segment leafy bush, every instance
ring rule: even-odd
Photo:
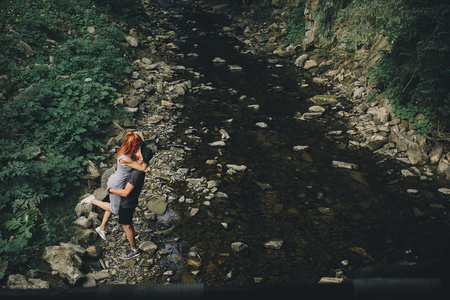
[[[348,32],[347,36],[348,48],[356,48],[377,34],[383,34],[390,43],[390,48],[384,51],[381,63],[371,71],[370,77],[381,83],[382,89],[386,92],[395,111],[396,116],[402,119],[409,120],[415,127],[418,133],[425,133],[438,124],[448,130],[450,126],[450,88],[448,84],[450,77],[450,47],[450,29],[448,21],[450,17],[450,5],[448,1],[438,0],[427,1],[405,0],[379,0],[375,1],[365,0],[353,0],[349,5],[340,11],[338,21],[340,25],[345,27]],[[393,10],[398,13],[392,15]]]
[[[428,120],[435,124],[439,122],[443,127],[450,128],[450,88],[448,84],[450,77],[450,50],[449,46],[450,40],[450,29],[448,21],[450,17],[450,3],[437,0],[424,2],[408,0],[403,0],[403,16],[400,27],[391,30],[388,35],[393,41],[391,50],[384,55],[384,59],[378,70],[379,78],[386,88],[392,94],[391,101],[397,108],[396,113],[400,115],[405,108],[414,109],[417,114],[424,114]],[[426,132],[429,128],[422,127],[420,132]]]
[[[286,30],[287,31],[286,38],[290,43],[298,44],[301,43],[305,35],[305,24],[304,9],[300,8],[295,9],[293,13],[288,14],[287,18],[288,18],[287,22],[288,24]]]
[[[55,0],[39,1],[19,0],[0,2],[1,27],[8,33],[0,36],[0,65],[3,71],[8,74],[17,94],[2,100],[0,143],[0,162],[2,166],[0,173],[0,213],[0,263],[7,261],[12,269],[19,268],[43,247],[67,234],[67,230],[57,230],[66,227],[63,222],[72,223],[71,217],[54,218],[50,209],[41,210],[49,203],[76,198],[70,195],[79,183],[79,176],[90,158],[96,162],[104,157],[96,155],[103,145],[102,139],[111,121],[120,111],[113,104],[116,91],[115,84],[130,75],[132,70],[120,45],[125,34],[118,28],[108,23],[103,14],[109,10],[97,6],[93,0]],[[32,50],[31,56],[16,45],[25,42]],[[94,24],[96,28],[95,36],[88,33],[86,27]]]

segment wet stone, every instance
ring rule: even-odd
[[[265,243],[264,242],[264,246],[269,249],[273,249],[277,250],[281,249],[282,245],[283,245],[284,241],[280,239],[276,239],[274,240],[269,241]]]
[[[358,167],[356,164],[350,163],[339,161],[333,161],[332,164],[333,167],[338,168],[351,169],[355,170],[359,168]]]
[[[231,244],[231,247],[234,252],[238,252],[238,253],[243,251],[249,247],[245,244],[241,242],[235,242]]]

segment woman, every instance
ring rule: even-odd
[[[123,189],[125,184],[126,178],[133,168],[134,169],[145,172],[149,170],[148,164],[135,161],[135,152],[139,149],[143,142],[140,136],[132,132],[128,132],[125,137],[125,141],[123,142],[116,155],[117,161],[117,169],[113,175],[112,174],[108,180],[108,184],[111,189]],[[81,201],[82,204],[93,204],[105,210],[105,213],[101,225],[96,228],[96,232],[104,239],[106,239],[105,230],[107,222],[112,213],[118,214],[120,205],[121,197],[115,194],[110,193],[109,195],[110,203],[99,201],[92,195],[86,198]]]

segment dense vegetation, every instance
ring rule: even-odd
[[[125,42],[124,33],[118,25],[113,25],[112,19],[123,24],[127,17],[137,13],[140,1],[66,0],[33,1],[29,0],[5,0],[0,2],[0,76],[9,76],[10,87],[1,100],[0,160],[2,167],[0,174],[0,267],[0,280],[4,275],[3,271],[8,263],[8,271],[14,271],[36,255],[42,247],[67,237],[70,233],[69,225],[73,220],[70,214],[62,212],[60,217],[52,217],[47,208],[56,202],[72,202],[78,198],[73,189],[80,184],[80,177],[89,159],[97,162],[104,157],[98,155],[106,130],[112,119],[123,114],[113,103],[118,82],[129,76],[132,69],[119,42]],[[93,34],[87,31],[88,26],[96,27]]]
[[[426,133],[432,131],[450,130],[450,87],[448,83],[450,79],[450,3],[446,0],[433,0],[429,1],[405,0],[320,0],[319,5],[314,14],[313,18],[319,22],[318,29],[319,37],[322,41],[331,43],[335,28],[339,27],[348,33],[345,37],[349,52],[372,40],[377,34],[383,34],[392,46],[383,53],[382,62],[373,68],[370,74],[370,80],[378,82],[382,90],[389,99],[395,110],[396,116],[414,123],[418,133]],[[298,9],[296,13],[291,16],[288,28],[288,37],[291,41],[298,40],[305,22],[301,17],[302,10]]]

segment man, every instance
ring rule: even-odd
[[[133,169],[130,173],[127,178],[125,187],[122,189],[112,189],[107,185],[108,192],[121,196],[121,201],[119,211],[119,224],[121,224],[125,232],[130,245],[130,250],[120,256],[123,259],[129,259],[139,255],[139,251],[136,246],[135,237],[135,233],[132,221],[134,211],[138,204],[138,199],[144,183],[146,173]],[[140,149],[136,153],[137,162],[143,162],[148,163],[153,155],[152,150],[143,144]]]
[[[128,176],[126,182],[124,189],[112,189],[108,184],[107,187],[108,193],[112,193],[121,196],[121,203],[119,209],[119,222],[124,229],[131,247],[131,250],[124,254],[121,258],[128,259],[140,255],[136,247],[134,232],[134,228],[132,224],[132,219],[134,211],[138,203],[138,198],[143,186],[145,178],[145,172],[143,172],[133,169]],[[102,224],[95,229],[102,239],[106,240],[106,233],[105,228],[107,220],[111,214],[110,205],[108,202],[99,201],[92,195],[81,201],[82,204],[93,204],[105,210],[105,214],[103,218]],[[148,163],[153,155],[153,151],[143,143],[139,149],[136,152],[135,156],[138,162],[143,162]]]

